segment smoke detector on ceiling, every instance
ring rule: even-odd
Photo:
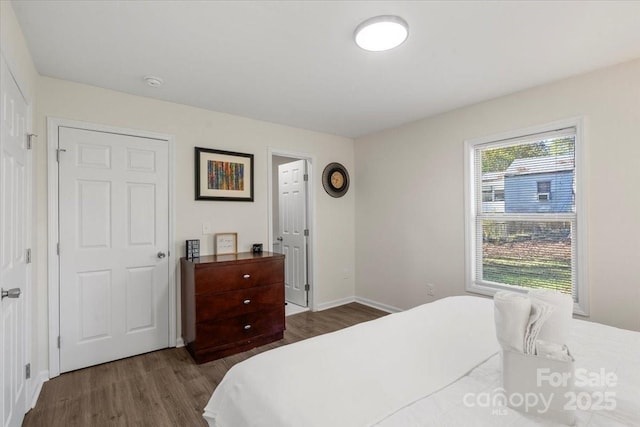
[[[158,87],[162,85],[163,83],[163,79],[159,77],[150,75],[148,75],[143,78],[147,85],[151,87]]]

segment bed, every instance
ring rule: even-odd
[[[502,425],[506,426],[555,425],[549,421],[527,415],[495,403],[495,395],[500,392],[501,380],[500,348],[495,337],[492,299],[463,296],[442,299],[416,308],[262,353],[232,367],[216,389],[205,408],[203,416],[211,427],[360,426],[435,426]],[[576,359],[575,367],[589,373],[616,374],[615,385],[591,383],[575,392],[585,394],[577,404],[576,424],[580,426],[640,426],[640,333],[573,319],[568,345]],[[595,407],[596,398],[606,390],[613,391],[615,409]]]

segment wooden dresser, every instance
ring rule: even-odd
[[[284,288],[284,255],[265,252],[257,254],[247,252],[230,255],[204,256],[194,259],[181,258],[181,280],[182,336],[189,352],[198,364],[244,351],[282,338],[285,327]]]

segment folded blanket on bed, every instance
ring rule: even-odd
[[[567,339],[569,325],[572,317],[573,303],[571,296],[555,291],[539,289],[541,290],[532,290],[525,294],[507,291],[499,291],[494,296],[494,313],[497,339],[504,350],[516,351],[527,354],[536,354],[536,344],[538,340],[564,345]]]
[[[574,304],[573,299],[570,295],[565,294],[555,291],[542,289],[530,290],[528,294],[532,302],[544,303],[553,307],[553,311],[545,322],[540,331],[538,338],[543,340],[560,344],[566,344],[568,339]]]
[[[496,326],[496,333],[498,341],[503,349],[524,352],[525,333],[529,322],[531,310],[531,301],[527,295],[513,292],[501,291],[494,294],[494,314]]]
[[[554,308],[548,304],[537,301],[531,301],[531,311],[529,321],[525,331],[524,354],[536,355],[536,341],[538,340],[540,333],[546,322],[552,313]]]
[[[403,407],[452,383],[498,351],[493,318],[493,302],[488,299],[464,296],[447,298],[375,320],[259,354],[232,367],[215,390],[203,413],[210,426],[227,427],[263,426],[268,427],[304,426],[309,427],[345,426],[356,427],[373,425]]]

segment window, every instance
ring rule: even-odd
[[[537,184],[537,190],[538,200],[541,201],[546,201],[550,200],[551,186],[551,182],[550,180],[548,181],[538,181]]]
[[[492,186],[486,187],[488,186],[483,186],[482,193],[482,201],[486,203],[489,202],[495,202],[504,201],[504,189],[498,189]]]
[[[533,288],[553,289],[574,296],[576,313],[587,314],[586,278],[581,268],[584,254],[581,236],[584,232],[581,207],[583,203],[580,182],[580,122],[576,120],[537,129],[511,133],[498,138],[484,138],[467,142],[465,151],[466,197],[467,290],[488,295],[504,289],[522,291]]]

